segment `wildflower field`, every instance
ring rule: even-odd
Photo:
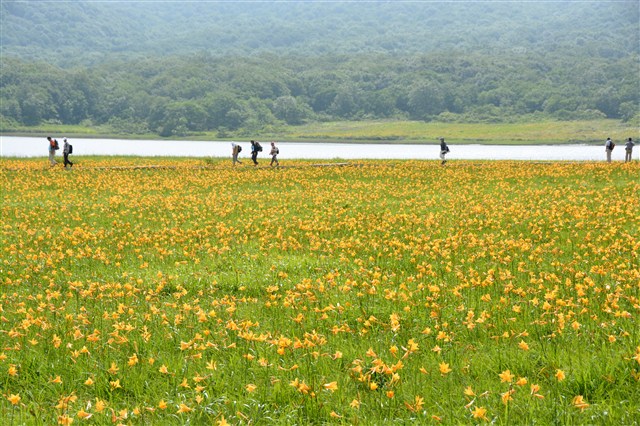
[[[4,425],[219,424],[446,424],[639,424],[640,418],[640,164],[499,162],[429,161],[366,161],[341,167],[315,167],[307,161],[283,169],[231,167],[229,161],[189,159],[86,158],[69,170],[45,167],[46,160],[4,159],[0,168],[2,206],[0,276],[0,423]]]

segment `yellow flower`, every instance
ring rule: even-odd
[[[83,419],[88,419],[93,416],[92,415],[92,414],[87,412],[82,409],[80,409],[76,414],[78,418]]]
[[[424,400],[423,398],[419,396],[415,396],[414,404],[413,404],[406,402],[404,403],[406,408],[413,412],[417,412],[421,410],[424,404]]]
[[[474,391],[472,390],[471,386],[467,386],[464,390],[464,395],[469,397],[473,397],[476,395]]]
[[[9,402],[13,405],[17,405],[20,402],[21,398],[19,394],[12,394],[7,397],[7,398]]]
[[[254,392],[257,388],[257,386],[253,384],[247,384],[245,387],[245,388],[249,393]]]
[[[488,419],[486,415],[487,414],[487,410],[483,407],[477,407],[473,410],[472,411],[472,415],[474,419],[482,419],[486,421],[488,421]]]
[[[160,410],[164,410],[168,407],[167,403],[163,400],[160,400],[158,403],[158,407]]]
[[[128,361],[128,365],[131,366],[132,366],[136,365],[139,361],[137,356],[138,355],[134,353],[131,357],[129,357]]]
[[[107,371],[111,374],[115,375],[119,370],[115,362],[112,362],[111,366]]]
[[[519,377],[515,384],[519,386],[523,386],[527,384],[528,382],[529,381],[525,378],[523,377]]]
[[[18,373],[18,371],[15,365],[13,364],[12,363],[9,367],[8,371],[8,375],[11,376],[16,376]]]
[[[103,400],[96,398],[95,411],[99,413],[103,411],[107,407],[107,403]]]
[[[528,351],[529,349],[529,347],[527,343],[523,340],[521,340],[519,344],[518,343],[519,348],[525,351]]]
[[[565,373],[562,370],[558,369],[555,374],[556,379],[559,381],[563,381],[566,377]]]
[[[506,383],[511,383],[513,380],[515,376],[509,371],[511,370],[507,370],[499,374],[499,376],[501,380],[501,382]]]
[[[515,392],[515,389],[510,389],[510,390],[501,394],[501,399],[502,403],[506,405],[507,403],[513,399],[512,396]]]
[[[583,411],[590,406],[584,399],[582,395],[578,395],[573,398],[572,402],[573,406]]]
[[[181,403],[177,411],[178,414],[184,413],[188,413],[192,411],[192,408],[189,407],[183,403]]]
[[[412,353],[418,351],[419,347],[419,346],[415,341],[414,339],[409,339],[406,350],[408,353]]]
[[[329,390],[332,392],[336,391],[338,388],[337,382],[336,381],[332,381],[334,382],[327,383],[323,385],[324,389]]]
[[[159,369],[159,372],[164,374],[168,374],[169,372],[167,366],[163,364]]]
[[[359,409],[361,404],[359,400],[355,399],[354,398],[350,404],[350,407],[355,409]]]
[[[94,384],[94,380],[90,377],[83,383],[87,386],[90,386]]]
[[[67,410],[68,407],[70,403],[74,403],[77,399],[77,396],[73,393],[69,395],[61,398],[60,399],[58,403],[55,407],[60,410]]]
[[[72,418],[65,414],[66,415],[62,415],[58,416],[57,421],[59,425],[68,426],[72,424],[73,422],[73,418]]]
[[[62,380],[60,376],[59,375],[54,378],[50,379],[50,383],[58,384],[62,384]]]
[[[451,372],[452,370],[449,365],[448,363],[442,362],[439,365],[439,370],[441,374],[443,376]]]
[[[226,420],[224,416],[222,416],[220,420],[217,423],[218,426],[229,426],[229,424]]]

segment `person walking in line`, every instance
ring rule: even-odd
[[[277,156],[279,153],[279,149],[276,147],[275,142],[271,142],[271,149],[270,154],[272,157],[271,161],[270,166],[273,166],[275,162],[276,167],[280,166],[278,161]]]
[[[632,151],[635,144],[634,143],[631,137],[629,137],[628,140],[625,145],[625,163],[627,162],[631,162],[632,160]]]
[[[72,147],[68,142],[67,138],[64,138],[63,150],[64,166],[66,169],[68,164],[71,168],[74,164],[69,160],[69,156],[72,152]]]
[[[258,163],[257,159],[258,153],[262,151],[262,146],[257,141],[253,140],[251,140],[251,157],[253,162],[257,167]]]
[[[444,139],[445,138],[440,138],[440,155],[441,161],[442,159],[441,165],[445,165],[446,162],[445,155],[450,152],[449,148]]]
[[[611,139],[610,137],[606,139],[605,145],[605,149],[607,160],[607,162],[611,162],[611,155],[613,150],[615,146],[615,144]]]
[[[233,143],[232,144],[232,153],[233,165],[235,166],[236,163],[242,164],[242,163],[238,158],[239,153],[241,152],[242,148],[240,145]]]
[[[57,163],[55,159],[55,151],[60,148],[59,147],[57,140],[54,139],[49,136],[48,135],[47,139],[49,143],[48,151],[50,164],[53,168]]]

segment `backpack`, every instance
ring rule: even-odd
[[[58,141],[54,139],[54,150],[59,150],[59,146]]]
[[[277,153],[275,154],[279,154],[279,148],[276,148],[275,152]]]
[[[613,150],[615,147],[615,143],[611,142],[610,146],[610,150]]]
[[[257,142],[255,144],[255,148],[257,152],[262,152],[263,150],[262,146]]]
[[[242,147],[240,145],[236,145],[237,147],[237,151],[239,154],[242,150]]]
[[[72,154],[73,152],[73,146],[70,144],[69,143],[68,154]]]

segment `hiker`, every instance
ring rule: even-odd
[[[631,162],[632,160],[632,154],[633,146],[635,145],[631,137],[629,137],[628,140],[625,145],[625,163],[627,162]]]
[[[445,138],[440,138],[440,157],[442,161],[440,165],[444,165],[446,162],[445,155],[450,152],[449,148],[446,143],[444,139]]]
[[[251,157],[254,164],[254,165],[258,165],[258,163],[257,159],[258,153],[262,151],[262,146],[257,141],[253,140],[251,140]]]
[[[49,136],[48,135],[47,139],[49,143],[48,151],[50,164],[53,168],[57,163],[55,159],[55,151],[59,149],[58,141],[54,139]]]
[[[277,159],[277,155],[279,154],[279,149],[275,146],[275,142],[271,142],[271,149],[270,154],[272,157],[270,165],[271,167],[275,163],[277,168],[279,165],[279,163]]]
[[[72,149],[72,145],[69,144],[67,138],[64,138],[63,150],[64,166],[66,169],[68,164],[72,168],[73,164],[69,159],[69,154],[73,153]]]
[[[611,162],[611,155],[613,150],[615,146],[615,144],[611,139],[610,137],[606,139],[605,145],[605,149],[607,160],[607,162]]]
[[[242,163],[238,158],[239,153],[241,152],[242,148],[240,145],[233,143],[232,144],[232,153],[233,165],[235,166],[236,163],[242,164]]]

